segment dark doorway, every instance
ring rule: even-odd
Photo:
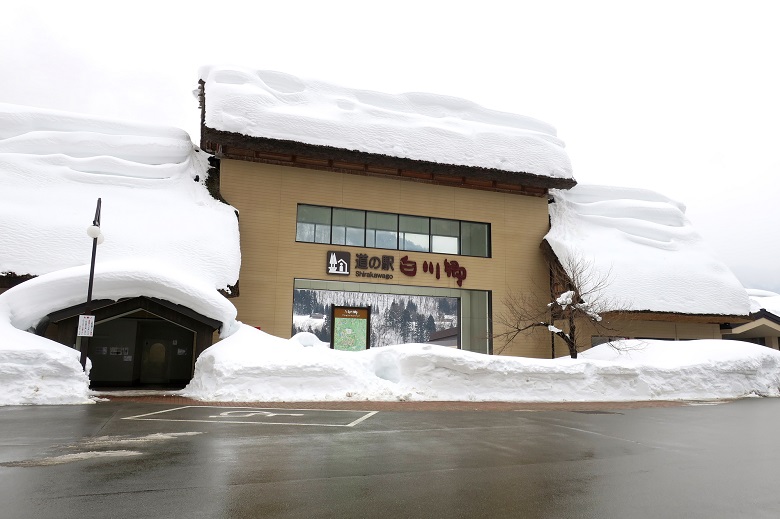
[[[95,334],[89,343],[88,356],[92,362],[90,377],[92,387],[130,386],[183,387],[192,379],[194,365],[193,361],[195,344],[193,332],[179,326],[143,312],[138,313],[97,324],[95,328]]]
[[[79,350],[81,342],[86,340],[87,354],[92,363],[90,374],[91,387],[140,387],[183,388],[193,377],[195,360],[201,352],[211,345],[214,332],[220,328],[220,322],[197,313],[185,307],[159,299],[141,296],[117,301],[93,301],[91,313],[95,315],[96,322],[94,336],[89,339],[76,337],[78,317],[85,310],[82,304],[51,313],[35,332]]]

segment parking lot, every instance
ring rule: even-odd
[[[780,512],[780,499],[773,490],[778,456],[774,431],[780,426],[780,399],[755,399],[726,403],[636,405],[632,404],[556,404],[552,410],[543,405],[452,403],[355,403],[338,410],[337,404],[200,404],[172,399],[167,402],[120,399],[83,406],[0,407],[0,497],[6,518],[284,517],[776,517]]]

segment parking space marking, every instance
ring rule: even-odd
[[[378,413],[378,411],[335,410],[329,409],[296,409],[206,406],[184,406],[122,418],[124,420],[162,421],[208,423],[248,424],[261,425],[283,425],[337,427],[353,427]],[[214,412],[217,408],[221,412]]]

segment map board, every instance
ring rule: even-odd
[[[370,307],[349,307],[333,305],[331,317],[331,348],[344,351],[358,351],[368,349],[370,345]]]

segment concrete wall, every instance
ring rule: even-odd
[[[242,262],[240,277],[240,297],[233,299],[240,320],[277,336],[289,337],[292,323],[293,282],[295,278],[339,281],[325,273],[327,251],[335,249],[371,255],[390,254],[387,250],[295,242],[298,203],[491,223],[492,258],[483,258],[427,253],[408,253],[419,260],[443,263],[444,259],[457,260],[469,273],[461,288],[492,291],[493,315],[503,310],[503,301],[509,291],[537,292],[543,300],[549,285],[548,274],[539,246],[549,227],[546,198],[442,186],[404,180],[373,177],[223,159],[221,163],[221,193],[226,200],[240,211]],[[455,279],[442,275],[439,280],[419,272],[416,277],[405,277],[396,267],[394,278],[390,280],[356,278],[354,273],[342,281],[458,288]],[[544,333],[520,337],[502,353],[534,357],[548,355],[549,339]]]

